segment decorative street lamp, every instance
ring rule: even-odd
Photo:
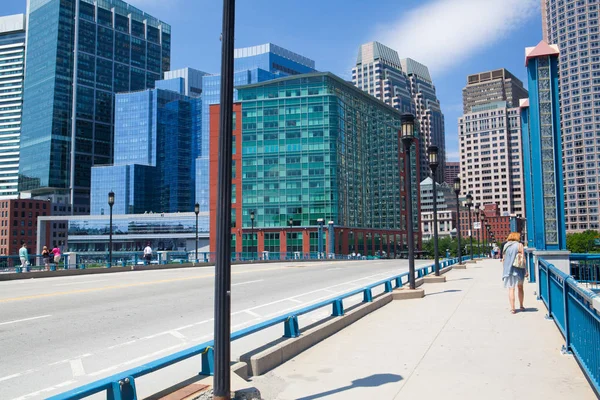
[[[432,173],[433,187],[433,227],[434,249],[434,263],[435,275],[440,276],[439,260],[438,237],[438,229],[437,206],[437,184],[435,178],[437,169],[439,164],[438,153],[438,146],[428,146],[428,153],[429,165]]]
[[[322,235],[323,229],[324,220],[323,218],[319,218],[318,220],[317,218],[318,228],[318,254],[317,258],[320,259],[323,251]]]
[[[461,234],[460,223],[461,225],[460,211],[459,196],[461,189],[461,182],[459,177],[456,177],[454,181],[454,186],[453,186],[456,197],[456,206],[457,226],[456,224],[457,232],[457,236],[458,242],[457,253],[459,264],[462,264],[462,259],[461,238]]]
[[[400,132],[405,152],[405,184],[407,211],[407,225],[408,247],[409,271],[409,287],[414,290],[416,288],[415,281],[414,250],[413,216],[412,204],[411,173],[410,150],[414,140],[414,127],[415,115],[408,113],[406,113],[401,115],[401,128]]]
[[[112,190],[108,194],[108,204],[110,208],[109,231],[109,265],[107,266],[111,267],[112,265],[112,247],[113,249],[112,241],[112,222],[113,208],[115,201],[115,194]]]
[[[289,238],[289,243],[287,239],[286,240],[287,251],[288,255],[290,258],[291,260],[291,253],[290,249],[291,249],[290,243],[292,239],[292,232],[293,224],[294,222],[293,217],[289,217],[288,224],[290,228]]]
[[[198,217],[200,209],[199,203],[195,203],[194,209],[195,217],[196,215],[195,241],[195,258],[196,264],[198,261]]]
[[[487,241],[487,245],[486,250],[488,251],[488,255],[490,254],[491,248],[491,236],[490,238],[491,230],[491,226],[488,224],[486,224],[487,236],[486,235]]]
[[[471,261],[473,261],[473,229],[471,213],[471,209],[473,205],[472,200],[473,199],[471,194],[470,193],[466,195],[467,203],[466,201],[466,206],[468,209],[469,226],[470,240],[470,253]]]
[[[478,250],[479,256],[481,256],[482,252],[481,248],[482,242],[481,238],[482,240],[483,231],[482,233],[483,225],[483,215],[482,210],[478,207],[476,212],[476,216],[479,223],[479,229],[477,230]]]
[[[251,242],[251,248],[253,248],[255,243],[254,242],[254,229],[255,211],[253,210],[250,211],[251,227],[251,239],[250,244]],[[258,248],[256,251],[257,261],[258,259]]]

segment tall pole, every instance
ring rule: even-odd
[[[198,262],[198,243],[199,239],[198,234],[198,225],[199,207],[199,203],[196,203],[194,209],[196,221],[195,234],[195,261]]]
[[[440,276],[439,259],[438,236],[438,228],[437,205],[437,193],[436,172],[438,165],[438,150],[437,146],[429,146],[428,151],[429,161],[429,165],[432,173],[433,189],[433,223],[434,245],[434,265],[435,275]]]
[[[254,247],[255,243],[254,236],[254,219],[251,219],[251,247]],[[258,258],[258,250],[257,248],[256,252],[257,260]]]
[[[472,262],[473,260],[473,228],[471,211],[472,203],[472,198],[470,194],[468,194],[467,197],[467,202],[468,212],[469,222],[470,242],[470,256]]]
[[[113,221],[113,205],[110,205],[110,210],[109,229],[109,267],[112,267],[112,251],[113,247],[112,242],[112,237],[113,227],[112,229]]]
[[[413,212],[412,207],[411,174],[410,151],[411,142],[407,141],[404,141],[405,155],[405,169],[406,173],[405,180],[405,184],[407,208],[407,224],[408,246],[409,272],[409,285],[410,289],[416,289],[415,278],[414,251],[414,242],[413,223],[412,216]]]
[[[478,224],[479,228],[477,231],[478,249],[479,256],[481,256],[482,252],[481,248],[482,222],[481,215],[481,211],[478,209],[476,213],[476,216],[478,220],[479,226]]]
[[[461,233],[460,222],[461,224],[460,211],[459,197],[460,191],[460,178],[456,177],[454,184],[454,189],[456,197],[456,201],[457,231],[457,236],[458,244],[457,253],[459,264],[462,264],[462,260],[461,237]]]
[[[213,398],[217,400],[230,400],[230,350],[231,275],[231,258],[230,254],[231,232],[232,169],[232,138],[233,104],[234,39],[235,11],[235,0],[223,0],[222,46],[220,102],[218,178],[217,217],[215,278],[214,341],[214,363]]]

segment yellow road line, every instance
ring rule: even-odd
[[[76,294],[95,292],[114,289],[118,289],[135,287],[183,281],[209,278],[214,277],[214,273],[209,274],[188,277],[167,279],[152,281],[128,284],[107,286],[94,288],[80,289],[68,291],[50,293],[34,295],[0,299],[0,303],[16,302],[17,301],[37,299]],[[275,268],[256,269],[245,271],[236,271],[232,272],[232,275],[279,270],[284,269],[289,267],[277,267]]]

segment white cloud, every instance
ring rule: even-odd
[[[472,55],[494,44],[534,16],[541,18],[539,10],[540,0],[433,0],[423,5],[404,13],[400,19],[391,25],[379,27],[376,39],[399,52],[401,58],[410,57],[428,66],[435,77],[442,74],[449,68]]]

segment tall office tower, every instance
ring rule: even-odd
[[[308,58],[268,42],[267,44],[244,48],[235,49],[234,56],[234,85],[236,86],[262,82],[290,75],[303,74],[315,71],[315,62]],[[220,84],[221,76],[217,74],[203,77],[202,114],[202,133],[200,143],[200,154],[196,164],[196,201],[200,204],[200,211],[209,211],[209,195],[210,183],[209,166],[210,110],[209,105],[220,103]],[[234,91],[234,100],[237,100],[237,91]]]
[[[446,183],[451,186],[454,184],[455,178],[459,176],[460,174],[460,162],[446,162],[445,169],[445,183]]]
[[[25,63],[25,14],[19,14],[8,16],[0,17],[0,64],[2,68],[0,72],[0,199],[16,198],[18,193],[19,147],[21,128],[21,122],[23,83]]]
[[[476,207],[481,208],[488,204],[497,204],[502,215],[514,215],[525,217],[523,183],[521,129],[519,108],[512,105],[519,100],[516,96],[521,94],[528,95],[521,82],[505,69],[468,76],[467,86],[463,90],[463,104],[470,107],[459,120],[460,162],[463,195],[471,193]]]
[[[114,93],[154,88],[154,84],[170,66],[171,27],[121,0],[34,0],[29,0],[27,6],[27,43],[23,117],[21,141],[21,159],[19,173],[19,190],[29,192],[35,197],[52,193],[68,193],[75,213],[86,213],[89,209],[89,197],[92,165],[112,164],[113,156],[112,148],[114,115]]]
[[[183,93],[198,93],[201,89],[190,84],[194,79],[186,79],[185,76],[196,76],[203,73],[189,69],[180,71],[188,74],[166,74],[177,77],[162,81],[157,81],[155,89],[116,95],[115,124],[114,164],[110,166],[92,166],[91,194],[91,214],[100,215],[107,212],[107,196],[110,191],[115,192],[115,203],[113,212],[117,214],[132,214],[148,212],[190,212],[194,210],[193,159],[193,148],[192,144],[199,135],[200,126],[197,122],[197,116],[201,114],[201,102],[199,97],[187,96]],[[196,78],[196,84],[202,83]]]
[[[471,112],[472,107],[500,101],[506,101],[508,108],[519,107],[519,100],[528,96],[527,92],[524,88],[522,82],[511,73],[505,69],[499,69],[471,75],[467,77],[467,85],[463,90],[463,113],[467,113]]]
[[[544,40],[550,44],[557,44],[560,50],[559,65],[561,132],[563,147],[563,170],[566,200],[567,232],[580,232],[590,229],[596,230],[600,228],[599,221],[600,213],[599,203],[600,159],[600,80],[598,76],[600,68],[600,50],[599,5],[598,0],[543,0],[542,5],[542,13]]]
[[[411,94],[415,105],[416,117],[420,123],[421,145],[421,176],[428,176],[430,171],[427,154],[427,147],[433,145],[438,146],[440,164],[437,171],[436,182],[440,183],[444,182],[445,176],[446,153],[445,136],[444,116],[441,110],[440,103],[436,96],[436,91],[428,69],[425,65],[409,58],[400,60],[403,72],[406,73],[409,79]]]

